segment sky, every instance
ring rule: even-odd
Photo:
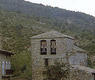
[[[69,10],[82,12],[95,16],[95,0],[25,0],[28,1],[35,3],[40,3],[46,5],[52,6],[53,7],[57,7]]]

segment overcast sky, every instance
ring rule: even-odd
[[[27,0],[25,1],[30,1],[34,3],[41,3],[45,5],[49,5],[54,7],[58,7],[69,10],[78,11],[82,12],[95,16],[95,0]]]

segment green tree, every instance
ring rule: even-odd
[[[31,61],[31,57],[30,52],[26,51],[24,51],[21,53],[13,55],[11,60],[12,64],[12,68],[14,71],[14,76],[19,77],[17,76],[23,77],[29,79],[31,79],[32,74],[31,71],[32,73],[31,69],[32,71]]]

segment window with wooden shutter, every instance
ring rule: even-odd
[[[41,55],[46,55],[47,53],[47,44],[46,40],[41,40]]]
[[[56,54],[56,40],[51,40],[51,54]]]

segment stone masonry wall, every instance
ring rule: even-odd
[[[46,69],[45,64],[44,65],[45,61],[43,61],[47,58],[48,58],[49,64],[49,65],[53,65],[54,63],[54,62],[58,61],[61,62],[65,61],[65,57],[67,56],[65,56],[68,51],[71,51],[74,45],[73,44],[73,40],[72,40],[65,38],[54,38],[55,41],[56,39],[56,55],[51,55],[50,52],[50,40],[53,40],[51,39],[32,39],[31,42],[31,47],[32,61],[32,80],[42,80],[46,78],[43,76],[43,71],[47,70]],[[42,40],[46,40],[47,42],[47,55],[40,55],[40,41]],[[79,58],[79,61],[75,62],[79,64],[80,64],[80,59],[82,61],[86,61],[86,57],[85,59],[86,56],[82,57],[83,55],[82,56],[83,52],[82,54],[80,53],[81,54]],[[70,59],[71,63],[70,61],[71,65],[73,63],[72,60],[73,62],[72,58],[70,58],[71,60]],[[75,56],[74,58],[76,58]],[[77,58],[78,60],[78,57]]]

